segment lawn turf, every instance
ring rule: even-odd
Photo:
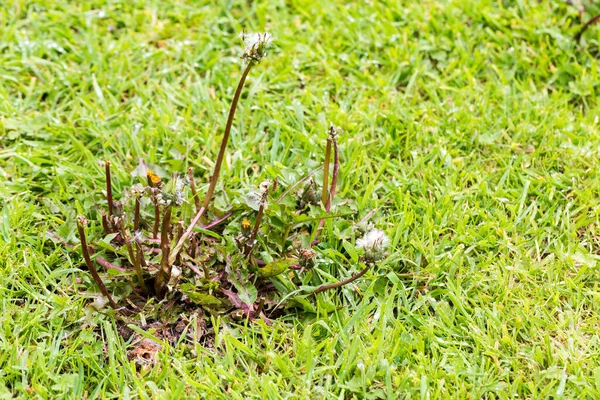
[[[591,26],[578,45],[572,38],[580,25],[577,9],[563,1],[308,1],[87,1],[6,1],[0,9],[0,398],[212,398],[600,398],[600,290],[598,286],[600,244],[598,96],[600,28]],[[269,31],[276,37],[270,54],[251,74],[237,114],[219,188],[250,188],[291,168],[304,174],[322,161],[329,120],[342,127],[339,199],[353,199],[361,217],[376,209],[372,220],[391,237],[390,257],[354,284],[318,295],[315,314],[295,310],[272,325],[218,323],[214,346],[179,346],[163,350],[155,367],[139,372],[127,356],[128,343],[118,336],[113,318],[87,307],[97,291],[78,256],[47,237],[49,229],[76,243],[73,219],[102,203],[103,159],[111,159],[117,192],[132,183],[139,157],[172,173],[193,166],[199,177],[210,175],[235,85],[240,76],[241,31]],[[338,259],[340,278],[356,271],[352,264]],[[323,236],[336,238],[336,220],[332,220]]]

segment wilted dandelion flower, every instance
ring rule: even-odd
[[[356,240],[356,247],[364,250],[364,256],[367,261],[374,262],[381,260],[385,257],[385,252],[389,246],[390,241],[383,231],[376,229],[372,229],[363,236],[363,237]]]
[[[332,123],[330,123],[329,134],[329,135],[332,140],[335,139],[342,130],[340,127],[336,126]]]
[[[259,62],[266,54],[266,49],[272,40],[273,36],[266,32],[264,33],[245,33],[243,32],[240,36],[244,43],[244,52],[241,58],[249,62]]]
[[[243,196],[245,203],[251,208],[256,211],[258,211],[262,205],[265,209],[268,205],[267,201],[267,197],[268,189],[271,184],[272,183],[268,180],[262,182],[259,186],[259,191],[254,190],[250,192]]]
[[[158,197],[157,195],[159,204],[167,206],[170,205],[176,206],[180,206],[185,201],[184,190],[185,184],[184,180],[178,177],[175,177],[165,185]]]

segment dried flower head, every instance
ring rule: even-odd
[[[268,32],[262,33],[247,33],[243,32],[240,36],[244,43],[244,52],[242,56],[242,59],[248,62],[258,62],[266,55],[266,51],[273,37]]]
[[[185,184],[184,180],[176,176],[168,182],[163,188],[160,194],[157,196],[159,204],[167,206],[170,205],[176,206],[180,206],[185,201],[184,188]]]
[[[356,247],[364,250],[364,257],[366,261],[371,262],[379,261],[385,257],[385,252],[389,246],[390,241],[383,231],[377,229],[373,229],[368,232],[361,238],[357,239],[356,243]]]
[[[259,191],[254,190],[249,192],[243,196],[245,203],[251,208],[257,212],[262,205],[265,209],[268,205],[267,200],[267,196],[268,190],[271,184],[270,180],[264,180],[259,186]]]
[[[299,248],[298,250],[298,254],[301,259],[303,259],[307,260],[312,259],[316,257],[316,252],[310,248]]]
[[[336,126],[332,123],[330,123],[329,134],[329,135],[332,140],[335,139],[342,130],[340,127]]]

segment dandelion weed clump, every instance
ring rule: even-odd
[[[308,172],[296,182],[289,182],[281,176],[270,176],[238,199],[234,199],[225,207],[212,205],[236,110],[247,76],[265,55],[271,36],[266,34],[243,34],[245,49],[242,57],[245,67],[234,95],[214,168],[203,199],[192,167],[180,175],[176,172],[165,181],[141,160],[136,170],[138,181],[120,194],[114,193],[110,161],[105,162],[105,187],[106,209],[100,213],[101,239],[92,244],[87,237],[88,219],[79,215],[77,226],[84,260],[104,299],[123,318],[142,313],[144,321],[175,321],[186,311],[202,314],[207,321],[212,316],[251,320],[260,318],[270,325],[272,318],[283,314],[286,308],[297,306],[312,310],[311,301],[316,294],[348,284],[363,276],[374,264],[385,257],[389,241],[382,231],[373,229],[351,246],[357,224],[350,224],[344,233],[323,240],[326,219],[355,214],[350,202],[339,205],[336,215],[332,213],[340,167],[338,136],[342,130],[332,124],[327,135],[323,165]],[[319,266],[331,254],[330,247],[343,247],[357,272],[349,277],[336,278],[334,270],[321,273]],[[95,263],[112,270],[107,284],[96,268]],[[323,178],[320,190],[314,177],[321,168]]]

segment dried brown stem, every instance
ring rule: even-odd
[[[126,269],[117,266],[109,262],[98,256],[95,259],[96,262],[105,268],[110,269],[114,269],[120,272],[125,272]],[[71,251],[75,251],[74,246],[66,242],[60,237],[51,231],[47,231],[47,234],[56,240],[57,240],[64,246]],[[94,249],[88,245],[88,250],[89,254],[94,254]]]
[[[352,282],[358,279],[364,275],[371,267],[371,264],[368,264],[364,269],[357,273],[353,275],[349,278],[345,280],[340,281],[336,283],[325,285],[323,285],[317,288],[313,293],[316,294],[323,292],[323,291],[343,286]]]
[[[176,257],[182,249],[185,242],[192,234],[194,228],[202,216],[206,208],[202,207],[191,222],[187,229],[178,241],[173,249],[171,250],[170,255],[169,263],[172,264],[175,260]]]
[[[190,182],[190,186],[194,201],[197,213],[200,210],[201,206],[200,201],[195,183],[194,176],[193,167],[189,167],[188,172],[188,177]]]
[[[78,216],[77,220],[77,224],[82,250],[83,256],[86,264],[95,282],[99,287],[101,292],[108,300],[110,305],[115,309],[119,308],[108,291],[97,271],[90,257],[89,251],[86,238],[85,231],[85,225],[87,224],[87,220],[83,216]]]
[[[325,210],[329,213],[331,209],[331,205],[336,193],[337,183],[339,172],[339,152],[337,139],[333,138],[334,158],[334,162],[332,176],[331,185],[327,202],[325,206]]]

